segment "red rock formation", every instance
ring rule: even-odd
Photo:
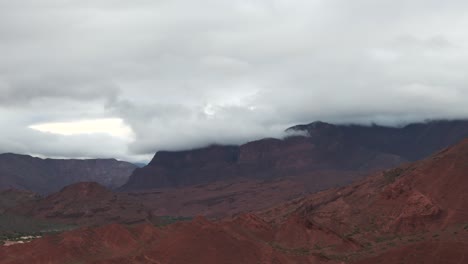
[[[354,225],[362,227],[385,223],[386,228],[378,232],[412,231],[430,228],[424,224],[439,228],[455,223],[468,220],[467,210],[468,206],[468,195],[464,189],[468,184],[468,172],[466,165],[468,158],[468,139],[456,145],[424,160],[395,169],[385,171],[374,176],[346,187],[324,191],[313,195],[291,206],[288,210],[297,211],[315,222],[331,227],[340,233],[353,230]]]

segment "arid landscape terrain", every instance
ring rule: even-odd
[[[0,0],[0,264],[468,264],[468,0],[410,0],[140,0]]]
[[[238,147],[213,146],[203,149],[170,153],[158,153],[148,166],[136,170],[123,187],[112,190],[94,182],[78,182],[65,187],[58,192],[41,196],[27,190],[9,189],[0,193],[2,204],[2,232],[5,244],[0,250],[0,263],[419,263],[463,263],[468,245],[468,197],[465,189],[468,184],[468,123],[464,121],[439,121],[388,130],[354,126],[344,127],[321,123],[305,126],[310,136],[296,136],[282,140],[261,140]],[[144,177],[148,188],[130,189],[130,184]],[[355,130],[370,130],[362,142],[353,138]],[[402,138],[395,136],[391,145],[382,144],[380,139],[390,137],[388,133],[406,135]],[[413,154],[406,156],[400,153],[408,153],[406,141],[421,143],[410,146]],[[340,155],[344,152],[353,158]]]

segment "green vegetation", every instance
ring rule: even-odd
[[[360,228],[357,226],[355,226],[352,232],[348,234],[345,235],[346,238],[350,238],[355,235],[360,233]]]
[[[77,227],[73,225],[69,225],[42,220],[40,220],[12,214],[0,214],[0,240],[21,240],[21,237],[26,236],[41,236],[45,234],[57,233],[76,228]]]
[[[280,251],[287,254],[290,254],[298,256],[303,256],[308,255],[310,254],[310,250],[307,248],[287,248],[277,243],[271,242],[272,243],[267,243],[274,249]]]
[[[389,183],[391,183],[395,182],[395,180],[403,174],[405,170],[401,168],[395,168],[384,172],[384,176],[385,180]]]
[[[390,242],[386,244],[391,247],[397,246],[396,245],[396,243],[394,242]]]
[[[187,221],[190,221],[194,218],[192,217],[184,217],[166,216],[160,216],[157,221],[157,224],[155,224],[159,227],[163,227],[177,222]]]
[[[395,239],[399,237],[397,236],[381,236],[383,237],[379,237],[375,238],[375,242],[377,243],[381,243],[382,242],[395,240]]]

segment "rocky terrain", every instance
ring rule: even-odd
[[[423,160],[380,172],[348,186],[330,189],[277,205],[269,209],[215,221],[200,217],[190,221],[159,227],[147,223],[132,225],[111,224],[98,227],[85,227],[55,235],[49,235],[26,244],[0,248],[0,263],[182,263],[388,263],[463,263],[468,245],[468,196],[465,189],[468,184],[468,138]]]
[[[36,219],[51,221],[58,223],[73,224],[81,226],[91,226],[100,225],[108,223],[114,223],[131,224],[151,221],[153,217],[150,209],[144,207],[142,202],[129,194],[123,193],[115,193],[108,189],[94,182],[81,182],[64,187],[61,191],[45,197],[22,203],[7,210],[7,213],[29,217]]]
[[[121,190],[129,191],[159,188],[182,187],[236,179],[266,180],[280,178],[293,178],[297,180],[312,192],[339,185],[347,184],[365,174],[423,158],[438,150],[453,144],[468,136],[468,121],[434,121],[426,123],[412,124],[399,128],[378,126],[334,125],[321,122],[315,122],[308,125],[299,125],[288,129],[289,131],[304,132],[308,136],[293,136],[282,139],[264,139],[237,146],[211,146],[199,149],[175,152],[161,151],[156,153],[152,161],[143,168],[136,169]],[[316,176],[324,173],[334,178],[332,185],[321,177]]]
[[[54,159],[45,159],[37,158],[26,155],[22,155],[8,153],[4,154],[0,154],[0,190],[13,188],[26,190],[42,194],[47,194],[58,191],[65,186],[78,182],[89,181],[95,181],[109,188],[115,188],[120,186],[126,182],[128,178],[136,167],[134,164],[113,159],[68,160]]]
[[[26,203],[40,199],[40,196],[36,193],[24,190],[12,189],[8,189],[6,190],[0,191],[0,213],[4,213],[7,209]]]

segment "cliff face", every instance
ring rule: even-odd
[[[315,172],[335,171],[344,172],[349,172],[349,178],[337,179],[336,184],[343,184],[355,179],[356,175],[395,166],[404,162],[418,160],[440,149],[456,143],[468,135],[468,121],[436,121],[427,123],[413,124],[400,128],[376,126],[340,125],[335,125],[319,122],[291,127],[289,131],[305,131],[309,136],[295,136],[282,139],[264,139],[252,142],[239,146],[213,146],[194,150],[174,152],[158,152],[149,165],[134,172],[128,181],[121,189],[130,190],[187,186],[212,182],[230,180],[237,178],[245,178],[265,180],[281,177],[301,177],[305,179]],[[320,182],[314,180],[315,190],[331,186],[320,186]]]
[[[324,143],[338,139],[347,142],[352,142],[369,149],[400,156],[407,160],[414,161],[425,157],[438,150],[457,143],[468,135],[468,120],[455,120],[451,121],[445,120],[422,123],[418,123],[410,124],[400,128],[379,126],[375,125],[371,126],[358,126],[360,125],[338,126],[332,125],[321,122],[316,122],[306,125],[300,125],[289,128],[288,130],[297,131],[307,131],[315,142],[320,142]]]
[[[112,159],[69,160],[51,159],[42,159],[24,155],[12,154],[9,153],[5,154],[0,154],[0,189],[4,189],[13,188],[29,190],[38,193],[45,194],[57,191],[67,185],[78,182],[87,181],[94,181],[110,188],[115,188],[125,183],[130,175],[137,166],[130,163],[119,161]]]

